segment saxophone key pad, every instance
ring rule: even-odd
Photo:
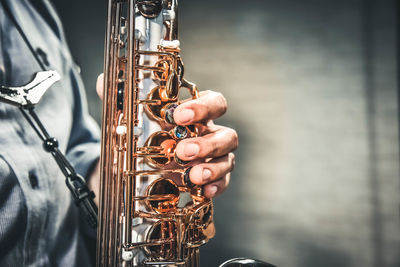
[[[184,139],[188,137],[189,135],[189,133],[187,127],[183,126],[176,126],[174,129],[174,136],[178,139]]]
[[[166,106],[165,105],[164,112],[164,118],[167,123],[171,124],[175,124],[174,117],[174,113],[175,109],[179,106],[175,103],[173,103]]]

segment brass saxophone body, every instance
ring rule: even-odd
[[[198,130],[196,126],[181,126],[174,124],[173,111],[180,104],[179,93],[181,89],[188,90],[193,99],[198,97],[197,86],[184,79],[184,67],[180,54],[177,19],[178,8],[177,0],[109,0],[105,55],[101,164],[101,174],[97,260],[97,266],[199,266],[199,247],[215,235],[212,201],[203,196],[202,188],[190,183],[188,162],[184,162],[175,156],[175,148],[179,140],[197,136]]]

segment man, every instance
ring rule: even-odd
[[[0,102],[0,266],[90,266],[93,261],[88,255],[86,245],[91,235],[72,200],[61,173],[51,156],[43,150],[42,145],[36,134],[15,107]],[[33,74],[44,69],[57,70],[61,77],[61,81],[53,85],[35,108],[39,117],[52,136],[57,138],[61,149],[74,166],[78,173],[86,177],[90,186],[97,194],[99,181],[98,173],[99,141],[99,128],[88,114],[82,83],[66,44],[60,22],[50,2],[46,0],[0,0],[0,85],[19,86],[28,83],[32,78]],[[223,192],[229,182],[229,174],[234,164],[233,150],[238,146],[237,136],[234,130],[213,124],[212,120],[220,116],[226,111],[227,105],[222,95],[208,90],[199,99],[186,102],[177,108],[173,118],[178,124],[187,125],[196,122],[203,122],[205,127],[203,136],[181,141],[177,147],[177,154],[180,159],[200,162],[191,170],[190,177],[191,181],[197,184],[205,184],[205,196],[213,197]],[[97,87],[98,91],[102,91],[100,78]]]

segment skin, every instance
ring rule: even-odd
[[[179,142],[176,149],[176,155],[182,160],[191,161],[193,167],[190,172],[190,180],[195,184],[204,185],[204,193],[206,197],[211,198],[218,196],[228,187],[230,181],[231,173],[235,164],[235,158],[233,152],[238,146],[238,136],[235,130],[219,125],[214,124],[213,120],[222,116],[227,110],[228,105],[226,100],[222,94],[214,91],[202,91],[198,99],[192,100],[188,100],[178,106],[174,113],[174,120],[179,125],[188,125],[196,123],[200,130],[200,136],[186,139]],[[89,182],[89,186],[98,196],[99,190],[99,186],[100,168],[98,163],[91,176]],[[96,89],[99,96],[102,100],[103,88],[103,73],[97,79]],[[98,205],[98,197],[94,200]]]

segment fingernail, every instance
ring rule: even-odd
[[[210,170],[208,169],[203,169],[202,176],[203,182],[208,182],[211,177],[212,174]]]
[[[212,185],[209,190],[209,192],[211,196],[215,196],[216,192],[217,194],[218,188],[216,185]]]
[[[179,112],[178,117],[179,115],[179,121],[182,123],[187,123],[191,122],[194,118],[194,111],[191,109],[183,109],[183,110]]]
[[[198,144],[193,143],[189,143],[185,145],[184,152],[186,157],[191,157],[196,156],[199,152],[200,148]]]

